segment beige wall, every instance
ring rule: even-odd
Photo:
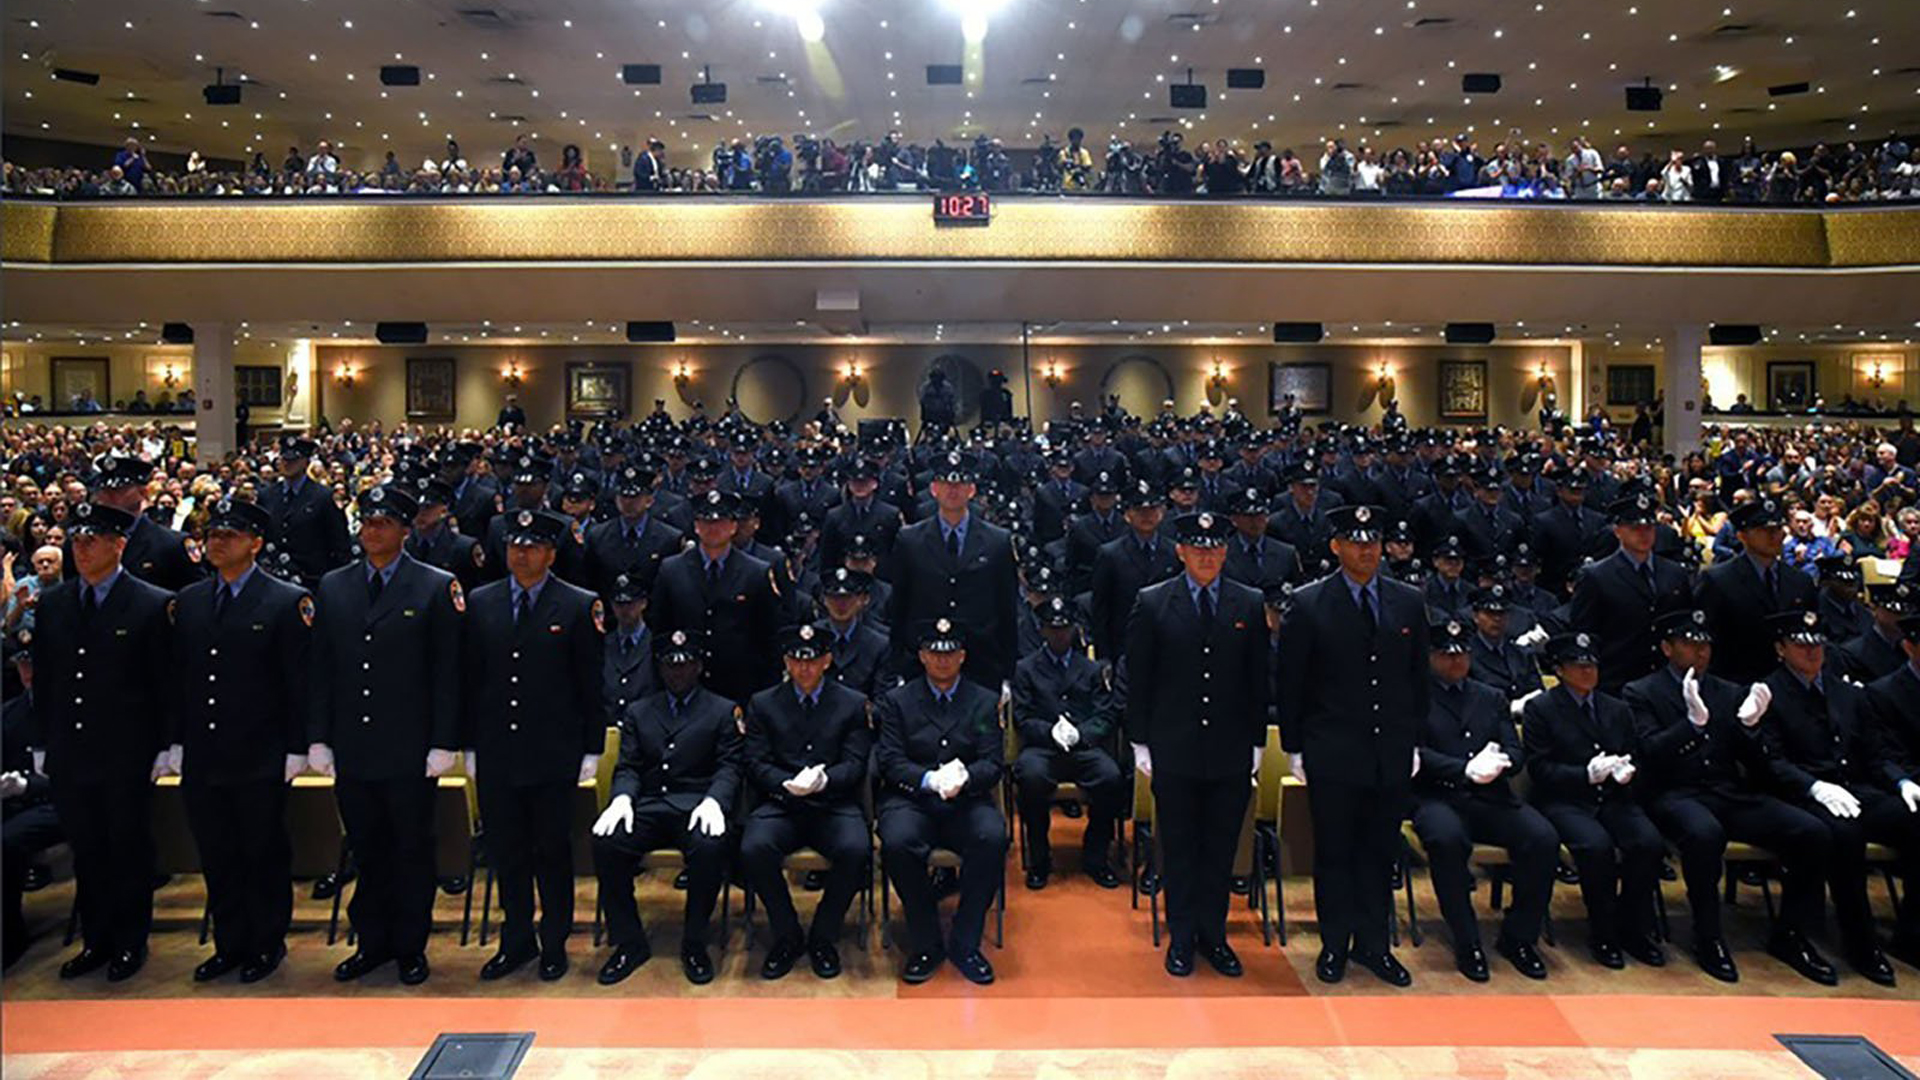
[[[52,408],[60,405],[54,401],[52,363],[55,358],[105,358],[108,362],[110,392],[114,401],[131,401],[137,390],[145,390],[150,401],[169,389],[164,380],[170,369],[177,379],[170,393],[190,392],[193,384],[193,347],[127,343],[43,343],[8,341],[0,345],[6,363],[0,369],[0,392],[10,397],[17,390],[31,397],[38,395]],[[287,399],[285,377],[289,351],[288,343],[242,340],[235,344],[234,360],[237,365],[277,367],[282,371],[282,409],[253,409],[250,419],[255,426],[279,424],[283,418]]]
[[[1903,399],[1911,406],[1920,405],[1920,346],[1863,342],[1857,345],[1790,345],[1732,348],[1707,347],[1702,350],[1702,371],[1716,407],[1730,407],[1743,392],[1758,410],[1768,407],[1767,368],[1770,362],[1813,361],[1817,387],[1830,406],[1836,406],[1850,393],[1856,401],[1878,401],[1890,408]],[[1650,349],[1610,349],[1605,346],[1588,349],[1590,401],[1604,402],[1607,369],[1617,365],[1653,365],[1656,379],[1662,383],[1663,356],[1658,345]],[[1877,359],[1883,385],[1877,388],[1870,383]],[[1631,417],[1632,408],[1609,408],[1616,418]]]

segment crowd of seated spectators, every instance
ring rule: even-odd
[[[1036,149],[1012,152],[986,135],[956,146],[907,142],[895,131],[874,142],[770,136],[719,143],[701,161],[673,162],[660,139],[620,147],[617,163],[594,172],[578,144],[563,145],[558,162],[543,162],[526,135],[518,136],[497,163],[467,160],[456,141],[414,165],[389,150],[375,168],[348,168],[325,139],[308,152],[291,146],[277,165],[260,151],[239,171],[212,169],[196,150],[179,173],[153,168],[138,140],[129,139],[106,170],[5,165],[0,192],[70,199],[152,196],[471,195],[624,192],[748,192],[761,194],[965,190],[1229,197],[1456,197],[1546,200],[1823,205],[1920,199],[1920,143],[1898,136],[1876,143],[1819,144],[1809,148],[1762,151],[1750,137],[1732,154],[1708,140],[1696,150],[1617,147],[1609,155],[1583,137],[1571,137],[1562,148],[1515,133],[1488,146],[1468,134],[1385,151],[1336,139],[1303,151],[1221,138],[1187,145],[1181,131],[1168,131],[1147,147],[1114,135],[1099,155],[1076,127],[1063,145],[1046,136]]]

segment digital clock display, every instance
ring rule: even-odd
[[[964,192],[960,193],[943,193],[935,196],[933,212],[935,225],[971,225],[984,226],[990,223],[991,206],[988,194],[981,192]]]

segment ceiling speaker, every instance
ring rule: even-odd
[[[1487,94],[1500,92],[1502,85],[1501,75],[1492,73],[1471,73],[1462,76],[1462,92],[1468,94]]]
[[[657,64],[635,64],[622,65],[622,80],[627,85],[656,85],[661,83],[661,67]]]
[[[671,321],[628,321],[626,325],[627,341],[634,343],[670,343],[676,340],[675,326]]]
[[[383,65],[380,70],[380,83],[385,86],[420,86],[420,69],[415,65]]]
[[[1494,341],[1496,336],[1494,324],[1481,322],[1449,322],[1445,328],[1445,341],[1450,344],[1488,344]]]
[[[1324,336],[1324,328],[1320,322],[1275,322],[1273,332],[1273,340],[1277,343],[1291,343],[1308,344],[1320,342]]]
[[[1714,324],[1709,327],[1709,343],[1716,346],[1742,346],[1758,344],[1762,339],[1762,328],[1757,325],[1735,324]]]
[[[395,345],[425,344],[427,340],[428,328],[424,322],[377,322],[376,327],[376,340],[382,344]]]

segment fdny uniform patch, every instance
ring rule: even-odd
[[[311,628],[314,622],[315,608],[313,601],[310,596],[303,595],[296,604],[298,613],[307,627]]]
[[[464,593],[459,582],[455,580],[449,583],[450,595],[453,606],[458,613],[465,613],[465,602]]]
[[[604,615],[604,607],[602,601],[596,598],[591,604],[591,617],[596,630],[603,635],[605,634]]]

